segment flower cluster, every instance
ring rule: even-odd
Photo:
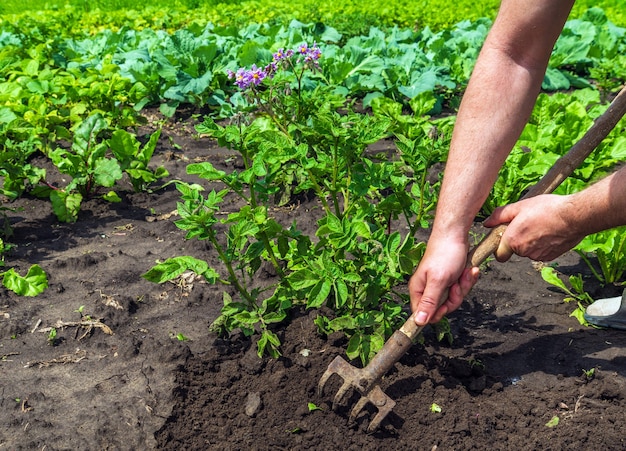
[[[241,89],[245,89],[252,85],[259,85],[268,74],[266,70],[259,68],[254,64],[251,69],[240,68],[235,72],[228,70],[228,78],[230,79],[235,78],[235,84]]]
[[[321,51],[315,42],[311,48],[305,42],[295,50],[279,48],[272,56],[272,61],[263,68],[258,68],[255,64],[249,69],[241,68],[234,72],[228,69],[227,74],[229,79],[234,79],[236,84],[240,89],[244,90],[252,86],[257,86],[267,77],[272,77],[281,66],[285,67],[294,66],[292,58],[295,54],[297,57],[295,64],[304,63],[304,66],[310,68],[318,68],[318,61],[321,55]]]

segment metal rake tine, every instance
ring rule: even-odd
[[[380,424],[393,409],[397,403],[394,400],[384,393],[380,386],[376,385],[367,395],[367,399],[378,409],[378,413],[373,418],[367,429],[368,433],[374,432],[380,425]]]
[[[341,404],[347,393],[351,388],[357,391],[362,395],[351,411],[349,420],[352,424],[369,401],[379,410],[368,427],[368,432],[374,432],[383,420],[397,403],[383,392],[379,385],[372,385],[388,367],[387,361],[395,362],[405,351],[407,347],[411,345],[411,339],[403,332],[396,331],[386,346],[392,347],[382,361],[378,361],[376,356],[365,369],[358,369],[351,365],[339,356],[332,361],[318,383],[318,394],[322,395],[326,383],[333,374],[337,374],[343,379],[343,383],[333,399],[332,407],[333,411]],[[397,334],[403,335],[398,339]]]
[[[349,380],[344,382],[337,392],[334,398],[333,399],[332,409],[335,410],[338,405],[340,405],[347,392],[352,388],[352,384]]]
[[[351,424],[355,422],[359,414],[365,406],[370,400],[366,396],[362,396],[352,409],[349,418],[349,423]]]
[[[368,433],[371,433],[377,430],[380,425],[380,424],[385,418],[390,411],[391,410],[384,410],[380,410],[374,417],[368,427],[367,430]]]
[[[318,384],[318,395],[321,396],[323,395],[325,385],[328,380],[335,372],[330,369],[327,369],[322,376]]]

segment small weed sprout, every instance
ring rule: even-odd
[[[577,308],[569,315],[576,318],[581,325],[589,326],[590,324],[585,320],[584,315],[587,306],[594,302],[593,298],[584,290],[582,276],[581,274],[568,276],[569,288],[561,279],[556,269],[551,266],[546,266],[541,269],[541,276],[546,282],[562,290],[567,295],[564,300],[566,302],[575,301]]]
[[[595,375],[595,367],[588,370],[582,369],[582,373],[584,378],[586,382],[588,382],[594,379]]]
[[[85,315],[84,312],[85,306],[83,305],[82,304],[79,308],[74,311],[75,312],[80,314],[81,318],[81,320],[90,321],[92,320],[92,317],[89,315]]]
[[[190,339],[182,333],[178,333],[177,335],[176,333],[176,339],[180,341],[187,341]]]
[[[435,413],[441,413],[442,411],[442,407],[435,403],[432,403],[430,407],[430,412]]]
[[[323,410],[322,408],[311,402],[308,403],[308,408],[309,412],[312,412],[318,410]]]
[[[47,340],[49,345],[51,346],[55,346],[57,339],[57,332],[56,328],[51,328],[47,336]]]
[[[559,417],[555,415],[555,416],[552,417],[551,420],[546,423],[545,426],[551,428],[556,427],[559,423]]]

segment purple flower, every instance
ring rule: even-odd
[[[266,66],[265,66],[264,70],[267,76],[269,76],[271,78],[277,70],[278,68],[277,62],[274,60],[271,62]]]
[[[267,75],[264,69],[259,68],[255,65],[254,64],[249,72],[250,82],[251,83],[255,85],[259,85]]]
[[[307,53],[304,59],[305,63],[310,63],[315,62],[319,59],[321,55],[321,51],[315,42],[312,48],[307,49]]]
[[[279,48],[273,55],[273,62],[276,63],[281,61],[287,57],[283,48]]]
[[[303,57],[303,59],[298,58],[296,63],[303,61],[306,66],[318,68],[317,59],[318,61],[321,55],[321,51],[314,41],[313,47],[309,47],[306,43],[302,44],[297,48],[297,52],[299,56]]]
[[[249,85],[251,81],[250,79],[250,75],[246,69],[241,68],[236,71],[233,75],[235,80],[235,84],[241,89],[246,89]],[[231,77],[232,72],[231,70],[228,77]]]
[[[317,61],[321,55],[321,51],[315,42],[311,48],[306,43],[302,44],[295,50],[290,49],[286,50],[282,48],[278,49],[272,56],[272,61],[264,67],[260,68],[254,65],[248,70],[244,68],[239,68],[235,73],[231,70],[227,70],[227,75],[229,79],[234,79],[236,84],[240,89],[244,90],[253,85],[258,86],[267,77],[272,78],[282,64],[285,68],[294,64],[288,60],[295,54],[299,55],[296,63],[300,63],[303,56],[304,65],[314,68],[318,67]]]

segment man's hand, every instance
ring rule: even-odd
[[[485,227],[494,227],[501,224],[508,224],[495,255],[498,261],[503,262],[509,259],[513,253],[539,261],[551,261],[571,249],[582,240],[585,234],[577,230],[577,222],[571,218],[571,213],[574,207],[569,196],[564,196],[548,194],[527,199],[502,207],[498,207],[484,223]]]
[[[423,325],[440,321],[445,315],[457,309],[478,279],[479,273],[479,268],[465,268],[468,249],[467,243],[454,243],[442,240],[441,244],[431,239],[428,244],[427,250],[416,271],[409,281],[409,290],[414,318],[418,325]]]

